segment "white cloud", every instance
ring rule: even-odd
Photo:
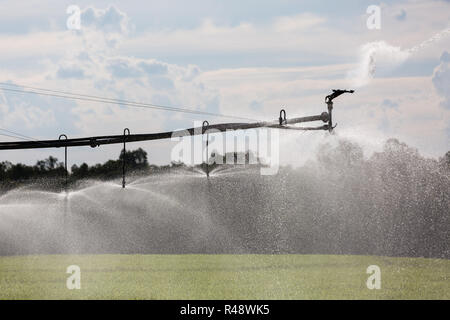
[[[93,7],[88,7],[81,11],[81,15],[82,27],[94,28],[99,31],[103,33],[109,34],[111,33],[126,34],[130,31],[130,24],[128,16],[123,12],[113,6],[111,6],[106,9],[100,9]]]
[[[310,30],[320,24],[324,23],[327,20],[323,17],[308,13],[304,14],[300,14],[292,16],[288,16],[280,17],[276,18],[274,22],[274,26],[277,31],[282,32],[301,31]]]
[[[133,52],[140,54],[151,52],[156,55],[199,54],[217,54],[224,55],[228,54],[253,53],[277,55],[291,53],[297,54],[316,52],[323,56],[343,56],[349,53],[352,47],[357,46],[357,38],[351,35],[343,33],[328,26],[326,17],[310,14],[302,14],[290,16],[277,17],[264,24],[249,23],[244,21],[236,25],[222,25],[207,18],[198,26],[193,28],[153,30],[128,40],[121,49],[124,53]],[[333,47],[332,53],[324,49],[329,44],[331,39],[338,39],[347,45]]]
[[[1,74],[0,82],[9,81],[20,84],[97,96],[152,103],[171,106],[186,106],[197,109],[219,112],[219,98],[217,92],[197,79],[201,71],[197,66],[189,65],[185,67],[152,59],[136,58],[117,54],[116,47],[128,34],[124,22],[129,20],[124,13],[111,8],[104,10],[89,8],[83,11],[91,14],[89,22],[83,26],[81,31],[68,31],[64,36],[60,33],[49,33],[56,36],[52,41],[68,37],[70,41],[66,40],[64,51],[56,51],[54,57],[41,59],[43,72],[22,76],[13,72]],[[61,99],[19,94],[8,92],[0,103],[0,126],[41,138],[52,138],[63,131],[69,136],[102,135],[122,132],[124,127],[130,127],[133,133],[160,131],[174,129],[172,122],[181,126],[190,126],[192,117],[184,113],[182,118],[179,114],[144,108],[127,108],[122,106],[97,103],[92,101],[68,101]],[[167,157],[152,154],[152,161],[161,162],[168,161]],[[119,24],[110,24],[111,16],[121,16]],[[113,154],[105,154],[104,158],[116,157],[117,150],[111,149]],[[111,25],[105,33],[101,27],[105,25]],[[31,48],[40,46],[37,38]],[[111,39],[118,41],[111,46]]]
[[[54,112],[50,108],[46,108],[44,104],[44,100],[37,97],[26,97],[18,96],[13,93],[0,92],[0,127],[16,128],[20,128],[20,130],[41,128],[56,124],[56,118]]]
[[[421,7],[413,3],[402,6],[408,13],[408,18],[400,23],[405,34],[392,32],[390,20],[383,24],[382,36],[387,42],[374,42],[375,36],[365,30],[344,30],[332,27],[328,19],[320,15],[304,14],[273,18],[265,24],[243,22],[231,25],[222,24],[206,19],[198,27],[152,30],[135,36],[129,18],[124,12],[112,7],[105,9],[87,8],[84,12],[81,31],[52,31],[0,37],[0,59],[7,61],[23,58],[35,59],[39,72],[25,68],[0,72],[0,81],[12,80],[18,83],[108,97],[175,106],[186,106],[208,111],[260,119],[275,119],[280,109],[285,106],[289,117],[321,113],[326,108],[322,98],[333,88],[346,88],[349,84],[346,74],[357,65],[350,62],[359,55],[356,50],[360,44],[373,42],[364,49],[364,66],[371,65],[368,57],[375,56],[379,67],[394,68],[409,56],[403,48],[409,48],[426,39],[426,33],[435,34],[442,25],[430,26],[430,19],[419,13]],[[404,77],[376,78],[367,86],[360,89],[354,95],[340,98],[336,104],[335,117],[339,125],[337,133],[365,141],[369,149],[374,148],[389,136],[396,136],[434,156],[441,155],[448,145],[447,137],[441,133],[449,124],[449,113],[439,107],[441,96],[448,94],[448,63],[441,62],[433,78],[435,91],[430,77]],[[132,133],[161,131],[192,126],[189,115],[87,102],[72,102],[68,105],[55,98],[36,101],[0,103],[1,117],[17,128],[31,129],[25,132],[33,136],[37,131],[40,137],[52,138],[63,132],[73,136],[121,133],[124,127],[130,127]],[[258,56],[266,54],[268,66],[272,57],[279,57],[287,67],[221,68],[205,71],[197,65],[172,63],[152,57],[172,54],[187,55],[240,55],[249,51]],[[291,147],[283,142],[284,158],[288,163],[299,163],[295,153],[289,152],[294,148],[306,153],[325,137],[323,133],[283,134],[290,137],[283,141],[294,141]],[[294,67],[298,60],[287,60],[286,51],[298,58],[309,52],[313,57],[323,54],[345,63],[305,67]],[[117,156],[118,148],[110,147],[104,155],[80,149],[78,159],[98,161]],[[159,152],[150,152],[150,161],[159,163],[167,162],[170,154],[169,143],[152,143],[157,146]],[[423,50],[431,57],[448,39],[444,39]],[[426,26],[422,32],[409,24],[420,15],[429,20],[418,24]],[[386,108],[386,99],[396,104],[396,108]],[[361,77],[370,76],[370,68],[366,68]],[[209,119],[211,124],[227,119]],[[438,19],[443,12],[436,12]]]

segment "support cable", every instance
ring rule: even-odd
[[[132,107],[136,107],[154,109],[168,111],[187,113],[201,115],[215,116],[215,117],[254,121],[255,119],[248,118],[209,112],[194,109],[186,107],[174,107],[148,103],[137,102],[129,100],[107,98],[94,95],[88,95],[84,94],[72,93],[65,91],[60,91],[27,86],[23,86],[5,83],[0,83],[0,91],[1,90],[17,93],[23,93],[55,97],[69,99],[87,101],[93,102],[110,103]],[[6,85],[18,88],[23,87],[31,90],[27,90],[1,87]],[[36,91],[29,91],[34,90]],[[37,92],[42,91],[44,92]]]

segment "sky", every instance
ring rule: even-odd
[[[385,140],[393,136],[417,149],[425,156],[438,158],[450,149],[450,1],[439,0],[371,1],[271,1],[263,0],[233,1],[88,1],[0,1],[0,82],[178,107],[261,120],[276,120],[282,108],[286,109],[288,118],[318,114],[326,110],[323,98],[334,89],[354,89],[356,94],[343,96],[335,100],[334,119],[339,125],[334,136],[321,132],[279,132],[281,164],[298,165],[314,155],[318,145],[341,138],[350,139],[363,145],[366,155],[381,149]],[[0,90],[0,128],[38,139],[55,139],[63,133],[70,137],[121,134],[126,126],[134,133],[147,133],[186,128],[207,120],[211,123],[230,122],[230,119],[146,109],[17,93]],[[86,162],[91,164],[118,157],[121,145],[96,148],[82,147],[69,150],[69,164]],[[63,149],[40,149],[36,150],[1,151],[0,159],[31,164],[50,155],[63,159]],[[143,147],[149,154],[149,162],[159,164],[170,163],[174,141],[153,141],[133,144],[128,148]],[[68,28],[68,20],[73,14],[66,11],[73,5],[81,9],[80,29]],[[373,28],[373,11],[367,9],[376,5],[380,10],[379,28]],[[10,137],[0,136],[1,141],[14,141]]]

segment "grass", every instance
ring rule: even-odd
[[[0,299],[450,299],[450,260],[415,258],[396,258],[365,256],[325,255],[50,255],[40,256],[25,256],[0,257]],[[66,268],[70,265],[78,265],[81,269],[81,290],[67,290],[66,285]],[[381,270],[381,290],[369,290],[366,286],[367,277],[366,270],[369,265],[378,265]]]

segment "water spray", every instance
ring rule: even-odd
[[[417,45],[407,49],[402,49],[399,47],[390,45],[384,41],[376,41],[367,43],[360,48],[361,52],[361,60],[356,68],[348,72],[348,77],[354,86],[359,87],[366,86],[375,75],[377,64],[384,63],[392,68],[404,62],[417,52],[424,49],[432,44],[441,40],[450,34],[450,27],[447,28],[437,33],[430,38]]]

